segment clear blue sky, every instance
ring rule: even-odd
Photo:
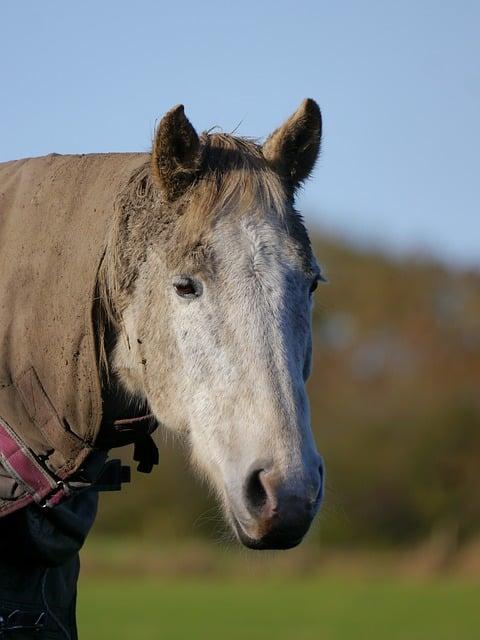
[[[199,131],[218,124],[228,132],[240,123],[239,134],[265,136],[307,96],[318,99],[324,115],[324,151],[313,178],[300,198],[308,219],[352,238],[402,252],[420,249],[457,263],[480,265],[480,4],[479,0],[353,1],[293,0],[226,2],[165,2],[149,0],[84,0],[75,3],[64,0],[18,0],[2,4],[0,11],[0,51],[2,87],[0,106],[0,160],[48,153],[135,150],[148,150],[155,122],[170,106],[183,101],[190,118]]]

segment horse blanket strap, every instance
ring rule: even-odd
[[[82,468],[68,480],[62,480],[54,476],[19,438],[6,422],[0,419],[0,461],[3,467],[10,475],[10,479],[23,489],[23,497],[2,508],[2,516],[34,502],[43,508],[52,508],[73,492],[88,488],[94,488],[99,491],[111,491],[120,490],[123,483],[130,481],[130,468],[122,465],[119,460],[111,460],[105,463],[106,453],[99,457],[93,468],[89,468],[88,457],[82,470]]]
[[[96,442],[97,447],[108,450],[113,448],[122,447],[127,445],[134,444],[134,454],[133,459],[139,463],[137,469],[141,473],[150,473],[155,465],[159,465],[159,455],[158,448],[153,439],[152,434],[158,426],[156,419],[151,413],[143,416],[115,420],[109,423],[102,423],[102,427]]]
[[[55,477],[42,465],[38,459],[22,442],[6,422],[0,419],[0,460],[4,468],[10,475],[25,491],[24,497],[12,503],[11,508],[5,507],[3,515],[33,502],[43,506],[53,506],[69,493],[68,485]]]

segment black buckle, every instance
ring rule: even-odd
[[[116,459],[113,459],[106,462],[99,475],[93,485],[93,488],[98,491],[120,491],[123,484],[131,481],[130,467],[122,464],[120,460]]]
[[[19,631],[29,631],[36,634],[43,630],[45,627],[46,612],[37,613],[27,612],[19,610],[16,610],[5,616],[5,615],[0,614],[0,637],[6,637],[7,634]]]
[[[113,448],[134,444],[134,460],[138,462],[137,471],[144,473],[150,473],[155,465],[159,465],[159,454],[157,446],[151,435],[156,429],[158,424],[155,418],[151,413],[144,416],[116,420],[112,422],[103,424],[96,441],[96,446],[101,449],[109,450]]]
[[[144,435],[137,439],[134,444],[134,452],[133,459],[138,462],[137,470],[142,473],[150,473],[155,465],[159,465],[159,451],[157,446],[151,435]]]

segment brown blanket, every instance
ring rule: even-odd
[[[117,196],[134,170],[149,158],[144,154],[95,154],[79,156],[49,156],[0,164],[0,417],[57,477],[66,478],[77,469],[94,444],[102,418],[101,392],[92,315],[98,268],[102,258]],[[0,514],[11,511],[12,501],[23,501],[25,488],[9,481],[9,473],[0,463]]]

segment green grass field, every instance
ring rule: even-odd
[[[480,586],[459,582],[423,582],[369,581],[323,578],[319,580],[282,582],[262,581],[244,583],[235,581],[161,582],[153,580],[107,579],[89,577],[81,582],[79,598],[79,630],[81,640],[96,640],[100,638],[120,640],[217,640],[351,640],[480,640]]]

